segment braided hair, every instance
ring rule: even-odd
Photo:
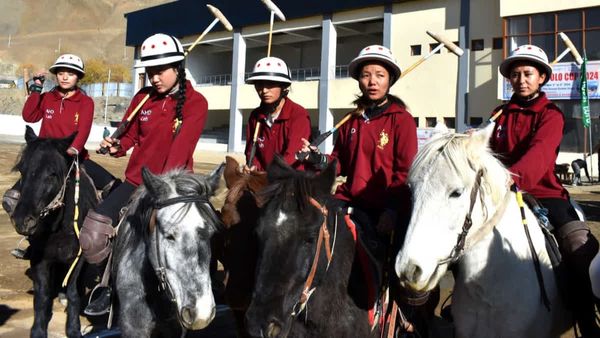
[[[178,99],[176,107],[176,111],[173,130],[175,136],[177,135],[180,129],[182,123],[183,117],[183,108],[186,98],[186,77],[185,66],[183,60],[176,65],[178,76]]]

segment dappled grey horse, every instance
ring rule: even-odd
[[[211,257],[210,238],[221,226],[220,219],[208,201],[217,188],[223,169],[223,164],[206,177],[176,170],[161,176],[154,175],[144,168],[143,173],[144,185],[139,188],[132,198],[126,218],[121,223],[115,243],[112,269],[119,302],[119,323],[123,337],[145,337],[156,336],[175,337],[185,335],[186,330],[197,330],[206,327],[215,317],[215,302],[212,292],[209,266]]]

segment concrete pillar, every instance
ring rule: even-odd
[[[233,35],[232,71],[232,78],[230,100],[230,112],[229,127],[228,148],[228,152],[243,152],[244,148],[242,141],[243,116],[239,106],[239,95],[241,87],[244,83],[246,55],[246,43],[240,31],[236,31]]]
[[[392,26],[392,4],[386,4],[384,9],[383,22],[383,46],[384,46],[391,49]]]
[[[319,131],[324,132],[334,127],[333,115],[329,107],[329,82],[335,79],[336,56],[337,40],[337,33],[331,19],[331,15],[325,15],[323,19],[322,28],[321,66],[320,67],[321,71],[319,85],[319,100],[318,104],[319,110]],[[323,153],[330,153],[333,149],[332,137],[323,142],[319,148]]]
[[[470,16],[470,0],[461,0],[460,18],[459,37],[459,47],[463,49],[465,53],[462,57],[459,58],[458,73],[457,90],[456,117],[455,119],[457,132],[463,132],[466,130],[467,122],[469,83],[470,48],[469,50],[470,33],[469,30],[470,26],[469,22]]]

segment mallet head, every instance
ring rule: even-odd
[[[561,32],[560,31],[559,35],[573,56],[577,64],[580,65],[583,63],[583,59],[570,39],[565,33]]]
[[[460,57],[464,54],[464,51],[459,47],[451,41],[441,36],[429,31],[426,31],[427,34],[433,38],[433,39],[442,44],[451,52]]]
[[[219,9],[209,4],[206,5],[210,11],[223,25],[228,31],[232,31],[233,27],[232,26],[228,20]]]
[[[280,9],[270,0],[261,0],[269,10],[275,14],[281,21],[286,21],[286,19],[284,15]]]

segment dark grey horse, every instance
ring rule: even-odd
[[[221,224],[218,216],[208,200],[217,188],[223,169],[222,164],[208,176],[201,176],[177,170],[157,177],[144,168],[143,173],[144,185],[139,188],[132,198],[127,216],[120,226],[115,243],[112,269],[119,302],[119,322],[123,337],[174,337],[183,336],[186,330],[197,330],[206,327],[215,316],[215,303],[212,292],[209,266],[211,257],[210,240]]]
[[[34,321],[31,331],[31,337],[46,337],[48,324],[52,316],[52,303],[60,288],[60,284],[77,255],[79,248],[79,244],[74,228],[75,204],[75,176],[76,168],[73,164],[74,159],[65,152],[71,144],[76,134],[63,139],[54,139],[38,138],[31,128],[27,127],[25,136],[26,144],[15,167],[21,173],[21,197],[12,216],[15,228],[18,233],[28,237],[30,244],[31,258],[30,262],[34,289]],[[68,337],[81,337],[79,315],[83,291],[82,286],[78,284],[78,279],[83,267],[83,260],[80,259],[69,278],[66,291],[68,302],[66,332]],[[81,225],[89,209],[94,207],[97,202],[96,191],[91,181],[82,175],[80,183],[78,207],[79,211],[78,224]],[[58,200],[61,203],[51,203]]]

